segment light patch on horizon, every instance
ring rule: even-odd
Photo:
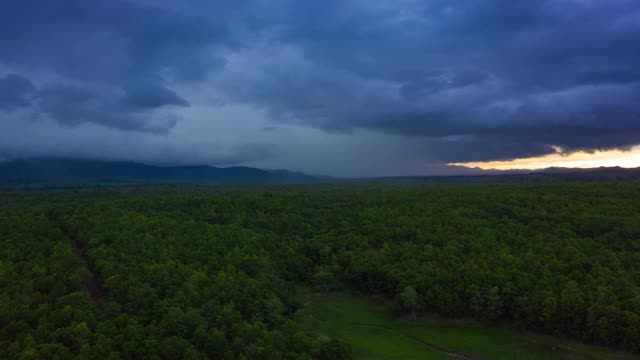
[[[538,170],[552,167],[575,168],[618,167],[629,168],[633,168],[640,167],[640,145],[636,145],[630,150],[626,151],[618,149],[589,152],[581,151],[568,154],[562,153],[561,149],[555,147],[556,153],[536,157],[515,159],[504,161],[472,162],[448,163],[449,166],[461,166],[471,168],[479,168],[483,170]]]

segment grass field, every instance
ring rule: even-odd
[[[506,327],[489,327],[473,321],[458,321],[431,319],[422,319],[414,321],[395,315],[388,306],[363,297],[342,293],[311,295],[306,305],[297,315],[309,328],[329,337],[335,337],[346,342],[352,347],[354,359],[556,359],[640,359],[640,357],[542,335],[518,332]]]

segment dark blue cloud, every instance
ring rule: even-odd
[[[167,83],[200,80],[205,70],[223,64],[222,60],[205,54],[206,47],[225,31],[197,15],[185,14],[163,7],[147,5],[122,0],[90,2],[76,0],[47,2],[23,0],[3,3],[0,13],[0,65],[30,73],[48,73],[61,80],[52,84],[46,81],[38,92],[32,84],[28,90],[38,99],[33,104],[35,109],[67,126],[90,122],[117,129],[151,132],[166,132],[175,125],[177,119],[151,111],[168,106],[189,106],[188,102],[167,87]],[[14,91],[9,99],[3,88],[14,85],[3,82],[0,86],[1,107],[27,105],[24,96]],[[32,83],[21,75],[22,81]]]
[[[160,69],[179,79],[199,79],[205,69],[217,63],[207,60],[208,54],[201,52],[207,45],[225,36],[225,29],[210,22],[203,16],[194,14],[189,15],[160,6],[146,5],[133,1],[114,0],[106,1],[56,0],[43,2],[36,0],[21,0],[4,2],[0,14],[0,60],[9,65],[27,68],[49,67],[62,76],[86,80],[110,82],[146,78],[158,78]]]
[[[135,83],[125,87],[126,93],[123,101],[134,108],[141,109],[157,108],[159,107],[171,105],[185,107],[189,106],[189,103],[184,99],[180,97],[174,92],[161,85],[145,83]]]
[[[16,74],[9,74],[3,77],[0,77],[0,110],[11,110],[17,108],[26,107],[31,104],[31,98],[35,90],[35,86],[26,78]]]
[[[65,126],[76,126],[83,123],[93,123],[116,129],[163,133],[168,131],[175,125],[176,119],[169,117],[161,118],[145,116],[144,112],[171,105],[188,106],[187,102],[165,88],[154,86],[140,87],[124,92],[119,89],[92,89],[63,84],[48,85],[37,93],[38,104],[41,111]]]
[[[260,103],[269,109],[276,119],[333,130],[348,130],[355,127],[367,128],[391,133],[426,137],[428,153],[444,160],[483,160],[536,155],[551,152],[554,145],[563,147],[566,151],[629,147],[640,142],[640,3],[631,0],[597,1],[562,0],[554,1],[473,0],[469,1],[387,2],[378,3],[334,1],[293,6],[291,12],[283,17],[285,43],[301,50],[301,59],[311,65],[301,68],[268,63],[260,79],[230,86],[237,99]]]
[[[372,1],[356,0],[300,1],[293,0],[205,1],[54,1],[18,0],[2,3],[0,14],[0,65],[24,74],[49,73],[61,79],[58,85],[44,85],[35,102],[31,100],[33,89],[24,88],[22,93],[2,90],[16,85],[0,83],[0,107],[32,106],[65,125],[92,122],[124,130],[168,132],[175,120],[159,125],[152,118],[165,108],[189,106],[188,98],[171,90],[196,83],[214,91],[224,102],[264,109],[273,121],[342,132],[363,128],[380,132],[424,138],[424,150],[433,159],[445,161],[486,160],[538,155],[552,151],[552,146],[561,146],[567,151],[628,147],[640,142],[640,2],[634,0],[587,1],[583,0],[490,0]]]

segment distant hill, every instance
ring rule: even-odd
[[[283,170],[264,170],[256,168],[246,167],[179,166],[157,166],[125,161],[107,161],[53,158],[39,158],[37,159],[15,160],[0,163],[0,186],[7,187],[38,186],[66,186],[136,184],[285,184],[318,182],[320,178],[300,173]]]
[[[176,166],[158,166],[126,161],[108,161],[53,158],[38,158],[0,162],[0,188],[9,189],[99,186],[161,184],[292,184],[334,182],[400,182],[425,183],[522,183],[575,181],[580,182],[603,181],[640,180],[640,168],[631,169],[616,167],[585,169],[551,168],[535,171],[520,170],[500,171],[485,171],[475,175],[441,176],[421,176],[341,179],[322,176],[313,176],[285,170],[266,170],[248,167]]]
[[[640,168],[603,167],[582,169],[583,168],[565,168],[551,167],[546,169],[536,170],[510,170],[506,171],[492,170],[480,172],[476,175],[419,176],[397,177],[385,177],[369,179],[371,181],[381,181],[383,182],[392,181],[435,183],[515,183],[526,182],[530,183],[541,182],[582,182],[615,181],[633,180],[640,181]]]

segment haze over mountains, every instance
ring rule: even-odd
[[[14,160],[0,163],[0,184],[7,185],[64,185],[68,186],[98,184],[136,184],[159,183],[222,184],[276,184],[317,182],[319,178],[305,174],[282,170],[265,170],[248,167],[226,167],[222,168],[209,166],[157,166],[127,161],[111,161],[53,158],[38,158],[32,159]]]
[[[627,169],[618,167],[587,169],[552,168],[535,171],[529,170],[515,170],[505,171],[476,169],[471,175],[445,176],[419,176],[360,178],[338,178],[311,175],[285,170],[267,170],[249,167],[216,167],[204,165],[186,166],[159,166],[126,161],[111,161],[59,158],[33,158],[7,161],[0,163],[0,185],[4,187],[43,186],[56,186],[72,187],[76,186],[144,184],[292,184],[353,181],[415,181],[438,182],[526,182],[549,181],[601,181],[625,179],[640,179],[640,169]]]

